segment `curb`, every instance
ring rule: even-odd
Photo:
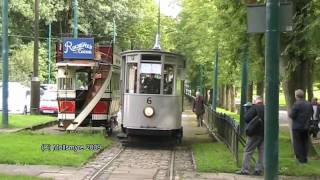
[[[29,130],[33,131],[48,127],[58,124],[58,121],[57,120],[54,120],[44,123],[28,127],[20,129],[21,130],[15,131],[17,132],[26,131],[24,130]]]

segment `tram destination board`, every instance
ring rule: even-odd
[[[94,38],[64,38],[63,45],[63,58],[66,59],[93,59],[95,58],[94,49]]]

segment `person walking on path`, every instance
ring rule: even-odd
[[[292,128],[293,146],[294,150],[297,160],[301,163],[307,163],[308,147],[309,133],[309,129],[310,121],[313,115],[313,108],[311,104],[305,100],[304,99],[304,92],[300,89],[299,89],[295,91],[295,95],[296,101],[293,106],[290,113],[289,112],[289,116],[292,120]]]
[[[253,174],[256,175],[262,175],[264,167],[264,136],[264,129],[263,125],[264,119],[264,107],[263,100],[259,95],[255,100],[254,105],[246,112],[245,117],[245,122],[248,124],[257,116],[262,120],[261,127],[260,127],[256,129],[260,129],[250,136],[248,136],[247,141],[245,148],[243,164],[241,170],[236,172],[236,174],[245,175],[249,175],[250,173],[250,165],[254,151],[257,147],[259,153],[258,160],[256,163],[255,170]]]
[[[320,113],[320,109],[317,98],[312,98],[311,102],[313,109],[313,113],[312,120],[310,126],[310,131],[311,131],[310,133],[314,136],[312,137],[316,138],[319,131],[319,127]]]
[[[202,125],[203,115],[205,111],[204,102],[203,97],[199,91],[197,91],[196,94],[196,98],[193,104],[193,112],[196,114],[197,118],[197,123],[198,127],[201,127]]]

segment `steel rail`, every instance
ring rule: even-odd
[[[175,160],[175,149],[172,150],[171,159],[170,165],[169,176],[169,180],[174,180],[175,176],[174,168]]]
[[[121,150],[119,150],[119,152],[108,162],[101,168],[95,173],[90,177],[90,180],[94,180],[99,177],[102,171],[112,163],[115,159],[119,157],[119,156],[125,149],[126,148],[121,148]]]

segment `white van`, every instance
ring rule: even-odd
[[[9,113],[26,114],[29,112],[30,112],[30,88],[25,86],[18,82],[9,82],[8,85],[8,111]],[[2,82],[0,85],[1,92],[0,90],[0,111],[2,111],[2,86]]]

